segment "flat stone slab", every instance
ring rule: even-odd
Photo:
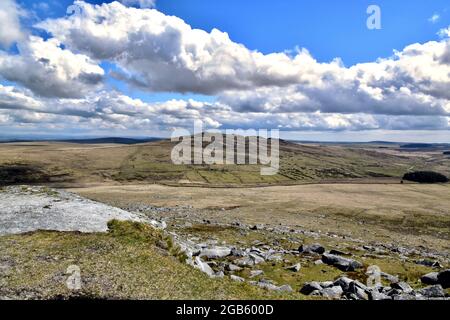
[[[121,220],[144,221],[144,219],[135,214],[123,210],[90,200],[69,192],[41,187],[13,186],[0,189],[0,235],[17,234],[39,230],[70,231],[77,231],[86,233],[93,232],[107,232],[107,222],[114,219]]]

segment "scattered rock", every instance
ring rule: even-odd
[[[399,295],[395,295],[391,298],[393,298],[393,300],[417,300],[417,297],[415,295],[407,294],[397,294]]]
[[[265,262],[264,258],[257,254],[251,253],[250,252],[249,257],[253,260],[253,264],[256,264],[254,265]]]
[[[325,248],[322,245],[318,244],[313,244],[311,245],[301,245],[299,248],[299,252],[304,253],[313,253],[322,254],[325,252]]]
[[[338,250],[332,249],[329,253],[333,255],[346,256],[351,256],[351,254],[350,253],[346,253]]]
[[[158,229],[165,230],[167,227],[167,225],[165,221],[161,221],[161,222],[154,220],[152,220],[148,222],[153,226],[153,227]]]
[[[434,261],[426,259],[421,259],[423,260],[416,260],[415,263],[421,265],[436,268],[442,268],[441,264],[437,261]]]
[[[245,279],[241,277],[233,275],[230,275],[231,280],[238,282],[245,282]]]
[[[419,293],[428,298],[434,298],[445,297],[445,293],[442,286],[440,285],[431,285],[433,286],[429,286],[418,291]]]
[[[250,278],[253,278],[261,275],[265,273],[261,270],[251,270],[250,273]]]
[[[338,256],[330,254],[323,254],[322,259],[323,262],[329,265],[330,265],[334,266],[343,271],[354,271],[359,268],[363,266],[360,262],[347,258],[345,258]]]
[[[309,295],[316,291],[320,292],[323,288],[321,286],[318,282],[308,282],[307,284],[306,282],[300,290],[300,294],[301,293],[305,295]]]
[[[433,273],[429,273],[421,277],[421,282],[428,285],[434,285],[439,283],[438,278],[438,272],[431,272]]]
[[[226,271],[227,270],[231,272],[237,272],[242,270],[242,268],[236,265],[232,264],[228,264],[226,267]]]
[[[403,294],[402,290],[393,288],[389,289],[391,290],[386,291],[386,293],[387,295],[392,297],[395,296]]]
[[[355,293],[354,293],[358,300],[369,300],[368,294],[363,290],[359,288],[358,287]]]
[[[245,256],[245,252],[243,250],[234,248],[232,249],[231,250],[231,255],[235,257],[243,257]]]
[[[301,268],[301,264],[299,263],[296,264],[292,266],[290,266],[284,269],[295,272],[299,272]]]
[[[387,273],[383,272],[380,273],[381,277],[385,279],[391,283],[395,283],[399,282],[399,278],[397,276],[391,275]]]
[[[445,289],[450,287],[450,269],[446,270],[445,270],[441,272],[440,271],[437,277],[438,279],[438,283]]]
[[[321,282],[319,283],[322,288],[327,288],[332,287],[334,286],[334,282],[330,281],[324,281],[326,282]]]
[[[253,259],[251,257],[247,256],[240,258],[234,261],[236,265],[241,266],[239,267],[244,267],[253,266],[255,264]]]
[[[219,278],[223,278],[225,275],[223,271],[218,271],[214,276],[214,277]]]
[[[279,287],[278,286],[278,291],[287,292],[293,292],[293,290],[291,286],[289,285],[283,285]]]
[[[216,247],[212,248],[207,248],[202,250],[200,254],[200,256],[204,256],[210,259],[218,259],[226,257],[230,255],[231,254],[231,250],[230,248],[222,247]]]
[[[369,299],[372,300],[389,300],[392,298],[387,295],[383,293],[381,293],[375,290],[371,290],[369,293]]]
[[[281,255],[275,254],[268,254],[265,259],[268,261],[277,262],[279,262],[283,261],[283,257]]]
[[[321,295],[324,297],[331,299],[340,299],[343,293],[343,289],[339,286],[334,286],[332,287],[326,288],[321,291]]]
[[[208,276],[213,277],[215,274],[211,267],[206,263],[201,260],[199,256],[195,257],[195,262],[194,267],[207,274]]]
[[[404,293],[408,293],[406,294],[413,292],[413,290],[409,284],[405,282],[398,282],[396,283],[392,283],[391,286],[392,288],[400,290]]]
[[[264,289],[272,291],[279,290],[279,287],[270,282],[265,280],[261,280],[261,281],[256,283],[257,286]]]
[[[354,282],[353,281],[353,280],[347,277],[344,276],[339,278],[334,282],[335,287],[336,286],[340,286],[344,291],[348,291],[349,289],[350,283]]]

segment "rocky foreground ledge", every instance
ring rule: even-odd
[[[287,262],[292,260],[285,260],[287,256],[313,260],[315,265],[324,264],[334,267],[344,274],[335,280],[325,281],[314,281],[305,283],[299,291],[303,295],[328,299],[361,300],[432,300],[450,299],[444,289],[450,288],[450,269],[426,274],[421,277],[421,283],[428,286],[418,289],[414,289],[406,282],[400,280],[397,276],[386,273],[379,269],[369,268],[364,271],[364,264],[356,260],[343,256],[348,254],[334,250],[326,250],[320,243],[307,246],[302,246],[297,250],[285,250],[275,249],[265,246],[247,248],[221,247],[205,244],[195,244],[187,242],[178,241],[188,256],[186,262],[212,277],[222,278],[227,275],[233,280],[239,282],[247,282],[251,284],[268,290],[282,292],[294,292],[293,288],[288,284],[277,284],[269,279],[264,278],[264,271],[259,269],[258,265],[276,262]],[[355,271],[363,272],[372,277],[371,284],[367,285],[360,281],[346,276],[347,273],[355,273]],[[302,263],[297,263],[283,268],[287,271],[297,273],[302,271]],[[424,259],[414,262],[418,264],[441,267],[437,261]],[[249,279],[234,274],[245,269],[250,269]],[[260,278],[254,281],[253,278]]]
[[[400,300],[449,299],[450,275],[448,256],[444,254],[440,255],[425,248],[411,249],[384,244],[368,244],[361,240],[344,237],[340,238],[335,235],[320,235],[312,231],[291,229],[280,226],[276,228],[262,225],[247,225],[237,222],[232,225],[215,225],[210,221],[196,221],[195,212],[189,212],[188,217],[190,222],[185,226],[176,220],[181,214],[186,214],[185,209],[143,207],[119,209],[66,192],[43,187],[16,186],[0,189],[0,235],[16,234],[39,230],[76,231],[89,233],[107,231],[107,223],[111,220],[128,220],[148,223],[170,236],[183,254],[182,261],[213,278],[226,278],[270,291],[288,295],[295,294],[322,299],[375,300]],[[373,263],[383,262],[385,266],[386,261],[406,266],[410,269],[417,265],[434,271],[420,274],[420,284],[406,282],[403,275],[390,274],[381,269],[369,271]],[[218,234],[215,230],[240,234],[225,241],[212,239]],[[193,226],[214,230],[206,238],[192,233]],[[370,286],[367,281],[370,276],[380,277],[381,282],[374,281]],[[321,238],[326,244],[309,242]],[[299,282],[306,277],[311,280]],[[320,279],[313,278],[316,273]],[[295,247],[298,241],[303,242]],[[250,243],[244,239],[252,239]],[[254,238],[267,239],[262,241]]]
[[[133,213],[84,198],[75,194],[59,190],[51,189],[45,187],[25,186],[13,186],[0,189],[0,235],[17,234],[39,230],[92,232],[107,232],[107,222],[114,219],[118,220],[145,221],[149,221],[138,214]]]

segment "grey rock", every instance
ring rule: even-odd
[[[429,273],[421,277],[421,282],[428,285],[434,285],[439,283],[438,276],[439,273],[437,272],[431,272],[433,273]]]
[[[368,291],[369,290],[368,286],[361,282],[357,280],[355,280],[354,283],[355,286],[364,290],[364,291]]]
[[[361,300],[354,294],[352,293],[348,293],[344,296],[349,300]]]
[[[299,272],[301,268],[301,264],[299,263],[296,264],[292,266],[290,266],[284,269],[295,272]]]
[[[445,297],[445,293],[442,286],[440,285],[431,285],[433,286],[429,286],[418,291],[420,294],[428,298],[434,298]]]
[[[256,285],[264,289],[271,291],[278,291],[279,289],[279,287],[269,282],[263,281],[259,281],[261,282],[257,282]]]
[[[287,292],[293,292],[293,290],[291,286],[289,285],[283,285],[279,287],[278,286],[278,291]]]
[[[330,265],[334,266],[343,271],[354,271],[359,268],[363,266],[360,262],[351,259],[329,254],[323,254],[322,259],[323,262],[329,265]]]
[[[275,254],[270,254],[266,256],[266,260],[269,261],[275,262],[279,262],[283,261],[283,257],[281,255]]]
[[[392,297],[395,296],[403,294],[403,291],[399,289],[392,288],[388,291],[386,291],[386,293],[387,295]]]
[[[443,289],[444,287],[445,289],[450,287],[450,269],[449,269],[441,272],[439,272],[438,276],[437,276],[439,284],[442,285]]]
[[[391,286],[392,288],[400,290],[404,293],[410,294],[409,293],[413,292],[413,290],[409,284],[405,282],[398,282],[396,283],[392,283]]]
[[[236,265],[232,264],[228,264],[226,267],[226,271],[227,270],[231,272],[237,272],[242,270],[242,268]]]
[[[398,253],[402,255],[407,255],[409,252],[409,250],[403,247],[394,247],[390,249],[392,250],[390,251]]]
[[[318,244],[313,244],[311,245],[301,245],[299,248],[299,252],[304,253],[313,253],[322,254],[325,252],[325,248],[322,245]]]
[[[319,283],[322,288],[327,288],[332,287],[334,286],[334,282],[330,281],[324,281],[326,282],[321,282]]]
[[[13,186],[4,188],[0,198],[0,235],[17,234],[39,230],[69,231],[92,232],[105,232],[108,230],[107,223],[114,219],[124,221],[128,220],[131,221],[146,222],[152,224],[153,222],[137,214],[129,212],[101,203],[89,200],[78,195],[64,191],[53,189],[47,189],[43,187],[27,187]],[[42,208],[48,205],[48,209]]]
[[[259,255],[258,254],[250,253],[249,256],[253,261],[253,264],[256,264],[254,265],[265,262],[265,259]]]
[[[250,250],[250,252],[262,255],[264,254],[264,251],[258,248],[254,247],[253,246]]]
[[[417,297],[413,295],[409,294],[400,294],[396,295],[393,295],[392,298],[394,300],[417,300]]]
[[[339,286],[334,286],[332,287],[323,289],[320,294],[324,297],[332,299],[338,299],[342,297],[343,291],[341,287]]]
[[[235,248],[231,249],[231,255],[235,257],[242,257],[246,256],[246,253],[241,249],[240,249]]]
[[[415,263],[417,264],[426,266],[436,268],[440,268],[442,267],[440,263],[437,261],[435,261],[427,259],[423,259],[419,260],[416,260]]]
[[[349,283],[348,282],[348,287],[344,290],[346,294],[350,295],[354,298],[352,299],[361,300],[368,300],[369,298],[367,292],[370,290],[367,286],[360,282],[356,280]]]
[[[207,248],[202,250],[200,254],[201,257],[205,256],[206,257],[210,259],[218,259],[226,257],[230,255],[231,253],[231,249],[226,247],[216,247],[212,248]]]
[[[250,273],[250,278],[253,278],[261,275],[265,273],[261,270],[251,270]]]
[[[206,263],[202,261],[200,257],[196,256],[194,262],[195,260],[195,262],[194,266],[198,269],[206,274],[211,277],[213,277],[215,274],[211,267]]]
[[[391,283],[394,283],[399,282],[399,278],[396,276],[383,272],[380,273],[381,277],[385,279]]]
[[[393,290],[390,286],[388,287],[383,287],[379,289],[379,292],[386,294],[387,294],[392,290]]]
[[[334,285],[336,286],[340,286],[346,293],[349,289],[350,283],[354,282],[353,281],[353,280],[347,277],[343,276],[334,281]]]
[[[339,250],[333,249],[328,253],[335,255],[345,256],[349,256],[352,254],[344,252]]]
[[[245,282],[245,279],[241,277],[233,275],[230,275],[231,280],[238,282]]]
[[[381,293],[375,290],[373,290],[369,292],[369,299],[372,300],[389,300],[392,298],[387,295],[383,293]]]
[[[321,291],[317,290],[312,291],[309,295],[310,296],[321,296]]]
[[[253,266],[255,264],[253,259],[251,257],[247,256],[240,258],[234,261],[236,265],[241,266],[239,267],[244,267]]]
[[[358,287],[355,287],[355,293],[354,291],[355,296],[359,299],[357,300],[369,300],[368,293],[367,295],[366,291]]]
[[[300,293],[304,294],[305,295],[309,295],[313,292],[315,291],[319,291],[319,292],[323,289],[320,285],[319,283],[314,281],[315,282],[309,282],[304,284],[302,288],[300,289]]]

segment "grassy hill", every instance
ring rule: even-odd
[[[432,170],[448,175],[450,171],[450,160],[441,153],[401,151],[394,146],[382,149],[368,146],[299,144],[280,140],[280,169],[278,174],[273,176],[260,176],[261,165],[174,165],[170,158],[171,151],[175,144],[168,140],[150,142],[130,145],[116,144],[85,144],[58,142],[9,143],[0,145],[0,180],[2,184],[21,183],[90,183],[113,182],[123,183],[134,182],[180,184],[238,185],[292,184],[310,182],[374,178],[400,178],[410,170]]]

